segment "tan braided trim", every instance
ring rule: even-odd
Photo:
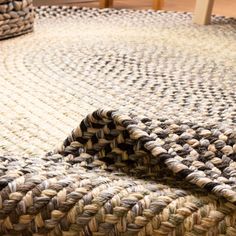
[[[235,223],[236,206],[222,199],[217,199],[214,195],[208,194],[204,191],[186,183],[170,178],[157,179],[156,182],[136,179],[116,173],[110,173],[104,170],[106,164],[85,153],[80,155],[78,163],[71,164],[71,158],[58,155],[41,158],[20,158],[6,157],[1,159],[2,168],[8,169],[5,176],[0,177],[1,188],[0,235],[38,235],[42,236],[51,235],[131,235],[167,235],[171,234],[180,235],[204,235],[209,232],[213,235],[232,235],[236,232]],[[93,171],[90,171],[91,163],[93,163]]]
[[[34,19],[34,14],[33,9],[32,0],[25,0],[23,1],[15,1],[7,3],[1,4],[0,5],[0,39],[2,39],[15,36],[26,33],[32,31],[33,27]]]
[[[4,14],[4,16],[5,18],[10,17],[15,14],[16,11],[23,11],[29,7],[30,6],[32,6],[33,1],[31,0],[26,0],[8,1],[0,0],[0,14]]]

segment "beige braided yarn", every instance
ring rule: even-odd
[[[48,153],[44,158],[34,157],[30,158],[6,157],[1,157],[1,181],[0,235],[61,235],[65,236],[86,235],[212,235],[236,235],[235,167],[236,143],[236,130],[223,130],[216,127],[203,127],[190,123],[171,123],[166,120],[159,120],[153,121],[144,117],[140,120],[120,113],[116,111],[98,110],[86,117],[64,142],[62,146],[54,153]]]
[[[31,0],[0,0],[0,39],[3,39],[16,36],[30,32],[33,30],[34,15],[33,8],[33,1]]]

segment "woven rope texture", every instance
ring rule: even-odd
[[[43,7],[36,10],[35,32],[21,37],[1,41],[0,46],[0,180],[0,235],[35,236],[124,236],[141,235],[200,236],[236,235],[236,163],[236,134],[235,127],[236,108],[235,19],[213,17],[213,24],[206,27],[194,25],[190,14],[167,12],[118,10],[106,9],[102,10],[72,7]],[[108,109],[92,111],[105,105],[121,110],[119,112]],[[70,134],[56,150],[44,155],[66,137]],[[77,128],[78,120],[83,120]],[[76,127],[71,133],[71,127]]]
[[[9,0],[0,0],[0,39],[2,39],[12,37],[30,32],[33,30],[34,15],[33,10],[32,0],[19,0],[15,1]]]
[[[69,7],[36,8],[36,16],[34,33],[0,42],[0,121],[1,129],[0,154],[5,155],[41,155],[50,150],[70,132],[71,128],[76,126],[81,119],[94,110],[105,106],[136,115],[143,114],[150,118],[167,118],[172,120],[189,121],[200,124],[212,123],[227,126],[235,125],[236,119],[236,95],[235,91],[236,77],[236,37],[236,19],[228,19],[221,17],[213,17],[211,26],[203,27],[192,24],[192,16],[188,14],[165,12],[121,10],[104,9],[104,10]]]
[[[57,150],[42,158],[1,157],[1,212],[0,231],[1,235],[64,235],[68,236],[85,235],[205,235],[236,235],[236,201],[235,197],[236,183],[235,177],[236,131],[220,130],[215,127],[202,127],[192,124],[171,124],[163,120],[153,122],[147,118],[140,120],[121,114],[116,111],[97,110],[86,117]]]

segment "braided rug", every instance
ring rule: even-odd
[[[85,118],[72,132],[59,148],[42,158],[35,157],[23,158],[6,156],[1,158],[0,197],[1,201],[0,210],[0,235],[66,235],[70,236],[83,235],[210,235],[236,235],[236,130],[229,130],[219,129],[215,126],[202,127],[192,123],[171,124],[168,120],[153,122],[148,118],[134,119],[115,111],[103,110],[97,110]]]
[[[174,120],[230,125],[236,125],[236,95],[235,91],[236,77],[236,20],[222,17],[214,17],[212,25],[204,27],[192,24],[192,16],[188,14],[168,12],[120,10],[105,9],[101,10],[71,7],[36,8],[35,32],[19,37],[0,42],[0,142],[0,154],[13,154],[32,155],[43,154],[50,150],[76,126],[81,119],[94,110],[106,107],[137,115],[144,115],[152,119],[167,118]]]
[[[214,17],[212,26],[203,27],[192,24],[191,14],[147,11],[82,9],[74,7],[36,7],[36,23],[34,33],[0,42],[0,201],[0,235],[39,236],[58,236],[155,235],[187,236],[202,235],[236,235],[236,78],[236,20],[222,17]],[[90,113],[99,107],[110,107],[121,110],[100,109]],[[54,149],[55,145],[61,141],[71,132],[64,142]]]

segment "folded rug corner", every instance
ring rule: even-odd
[[[219,129],[214,126],[203,127],[196,124],[175,122],[163,119],[152,120],[146,117],[139,119],[130,117],[117,111],[99,109],[88,115],[71,133],[57,150],[46,155],[42,158],[36,157],[31,158],[6,156],[1,158],[0,197],[1,235],[174,235],[235,235],[236,231],[236,202],[235,185],[236,131],[232,129]]]

